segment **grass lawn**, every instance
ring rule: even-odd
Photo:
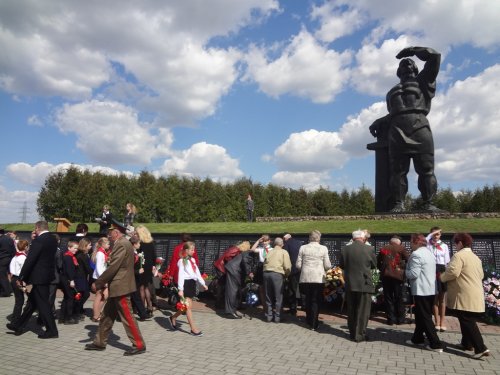
[[[465,218],[463,219],[436,219],[430,220],[414,219],[354,220],[322,221],[300,221],[259,223],[236,222],[188,223],[144,223],[152,233],[158,233],[249,233],[253,234],[268,233],[308,233],[315,229],[323,233],[336,234],[343,234],[350,233],[356,229],[368,229],[372,234],[413,233],[427,233],[432,226],[440,226],[444,233],[453,233],[462,231],[472,233],[500,233],[500,218]],[[33,230],[33,224],[1,224],[0,226],[6,230],[29,231]],[[98,232],[98,223],[88,223],[90,232]],[[50,230],[55,231],[55,223],[50,223]],[[71,226],[70,231],[74,231],[76,227],[76,222]]]

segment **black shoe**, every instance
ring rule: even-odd
[[[168,319],[169,323],[170,323],[171,329],[175,331],[178,330],[178,329],[172,319],[172,317],[171,315]]]
[[[71,325],[78,324],[79,322],[79,320],[72,318],[68,319],[63,321],[65,322],[63,324],[67,325]]]
[[[105,347],[98,346],[93,343],[89,343],[91,344],[86,344],[84,349],[86,350],[93,351],[103,351],[107,348]]]
[[[411,319],[404,319],[402,320],[397,322],[398,325],[411,324],[413,323]]]
[[[150,321],[150,317],[148,316],[144,317],[139,317],[138,320],[139,321],[141,322]]]
[[[38,338],[43,339],[59,338],[58,333],[51,333],[45,332],[43,333],[38,335]]]
[[[394,321],[390,320],[387,320],[386,324],[390,326],[393,326],[394,325]]]
[[[200,331],[196,333],[191,330],[191,334],[194,336],[200,337],[203,336],[203,332],[201,331]]]
[[[140,349],[134,347],[128,350],[123,353],[124,356],[130,356],[140,354],[145,352],[146,350],[146,348],[144,347]]]

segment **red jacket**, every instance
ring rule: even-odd
[[[228,262],[240,253],[240,249],[236,246],[231,246],[225,251],[221,257],[214,261],[214,265],[218,270],[224,274],[226,273],[224,264]]]
[[[168,268],[169,273],[173,278],[176,284],[178,281],[178,266],[177,266],[184,243],[181,243],[175,247],[173,253],[169,266],[169,270]],[[199,265],[199,261],[198,256],[196,249],[194,251],[193,257],[195,260],[197,265]]]

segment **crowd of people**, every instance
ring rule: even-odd
[[[84,306],[92,291],[94,297],[90,319],[99,325],[93,342],[85,346],[85,350],[104,350],[115,320],[120,320],[133,346],[124,355],[145,353],[146,346],[137,321],[147,321],[152,317],[156,299],[153,276],[169,275],[178,297],[177,310],[168,317],[171,331],[178,330],[177,320],[182,313],[186,314],[192,336],[204,335],[194,321],[192,306],[197,292],[209,289],[200,271],[195,243],[189,235],[183,235],[181,243],[175,247],[170,262],[160,270],[155,265],[156,254],[153,236],[144,225],[132,226],[136,211],[135,206],[128,204],[126,225],[110,218],[109,207],[104,206],[101,226],[106,219],[112,221],[106,233],[93,245],[87,236],[87,224],[79,224],[73,237],[68,241],[65,249],[60,249],[59,236],[48,232],[48,222],[40,221],[35,224],[31,243],[0,232],[0,296],[7,297],[14,293],[15,303],[6,328],[14,335],[24,335],[29,318],[38,310],[38,324],[46,328],[38,337],[42,339],[58,338],[57,324],[77,324],[84,319]],[[410,238],[411,253],[406,250],[399,236],[393,235],[377,254],[369,242],[369,233],[364,230],[355,230],[349,243],[341,249],[339,265],[343,273],[344,299],[347,306],[347,323],[350,339],[359,342],[371,340],[367,330],[375,287],[371,273],[378,268],[383,288],[387,325],[408,324],[406,305],[413,305],[415,317],[415,330],[407,345],[422,346],[438,353],[445,348],[437,333],[446,331],[446,307],[458,318],[462,334],[459,346],[464,351],[473,351],[472,357],[478,359],[489,355],[476,322],[485,307],[482,289],[483,272],[481,262],[472,250],[472,237],[465,233],[456,233],[452,239],[456,252],[450,260],[450,250],[441,239],[441,229],[433,226],[427,236],[416,234]],[[231,246],[214,262],[219,287],[223,288],[224,318],[241,319],[242,290],[247,282],[258,286],[257,292],[262,305],[264,322],[283,322],[283,307],[287,304],[291,315],[296,315],[299,305],[305,312],[305,325],[315,332],[320,326],[319,313],[322,305],[326,274],[332,267],[327,247],[321,244],[321,232],[313,230],[306,244],[288,234],[273,239],[268,235],[262,235],[252,246],[247,240]],[[56,316],[55,293],[58,288],[63,292],[60,310]]]

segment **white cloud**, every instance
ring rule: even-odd
[[[159,170],[162,175],[175,174],[184,176],[204,178],[208,177],[214,180],[218,180],[224,182],[232,181],[243,176],[243,172],[239,168],[239,163],[237,159],[231,158],[223,147],[217,145],[209,144],[205,142],[193,144],[189,149],[175,153],[172,158],[165,161],[163,167]]]
[[[349,70],[347,66],[351,60],[351,53],[348,51],[341,53],[328,49],[319,44],[309,32],[303,30],[291,40],[290,44],[286,46],[279,57],[273,61],[268,61],[265,50],[253,46],[245,58],[249,68],[245,79],[254,81],[258,84],[261,91],[273,97],[278,97],[285,94],[289,94],[309,99],[316,103],[327,103],[333,101],[334,97],[342,90],[349,77]]]
[[[27,121],[28,124],[34,126],[41,127],[43,126],[43,122],[41,121],[37,115],[33,115],[29,117]]]
[[[120,171],[106,167],[101,166],[83,165],[64,163],[55,165],[45,162],[40,162],[34,165],[22,162],[9,164],[6,169],[7,175],[15,181],[28,185],[38,189],[43,185],[46,179],[50,174],[66,170],[71,167],[79,169],[82,171],[87,170],[91,172],[98,172],[109,175],[115,175],[124,174],[129,177],[133,176],[132,172]]]
[[[427,40],[432,40],[432,44],[437,50],[444,46],[465,44],[469,43],[480,48],[498,48],[500,44],[500,35],[498,25],[498,19],[500,19],[500,2],[488,0],[447,0],[414,2],[409,6],[407,2],[402,1],[384,0],[375,1],[365,0],[335,0],[336,6],[341,7],[357,8],[360,12],[369,14],[372,20],[380,21],[380,27],[374,31],[379,37],[394,31],[419,36]]]
[[[277,0],[253,0],[242,2],[227,0],[211,0],[209,11],[200,0],[188,0],[180,2],[143,1],[140,5],[114,0],[101,3],[83,2],[54,1],[50,4],[22,1],[0,3],[0,43],[3,47],[0,63],[0,87],[13,94],[49,96],[59,96],[72,99],[90,99],[94,92],[106,86],[98,95],[111,95],[108,99],[99,96],[100,100],[122,100],[125,93],[129,99],[139,100],[136,104],[141,110],[150,111],[163,119],[156,124],[169,125],[189,124],[214,113],[220,98],[228,92],[238,75],[236,67],[240,54],[236,50],[206,46],[213,37],[230,34],[246,26],[260,22],[279,10]],[[124,87],[118,76],[125,74],[137,87]]]
[[[347,160],[347,156],[342,149],[342,140],[336,132],[319,131],[312,129],[298,133],[292,133],[287,140],[276,149],[274,153],[274,160],[280,170],[286,171],[297,172],[315,171],[316,172],[333,169],[341,168]]]
[[[313,5],[313,8],[311,12],[311,18],[314,20],[319,20],[320,24],[319,30],[315,32],[315,36],[320,40],[326,42],[332,42],[343,36],[350,35],[361,27],[366,20],[366,15],[361,12],[360,9],[350,8],[344,10],[336,5],[332,0],[331,2],[326,2],[319,6]]]
[[[167,155],[173,139],[171,132],[165,129],[157,136],[152,135],[149,129],[150,124],[139,122],[139,115],[136,110],[117,102],[106,102],[93,100],[72,105],[66,104],[56,112],[56,122],[60,130],[64,133],[72,132],[78,136],[77,147],[83,151],[91,161],[104,164],[129,164],[142,165],[149,164],[153,158]]]
[[[487,183],[500,181],[500,154],[499,150],[500,136],[500,63],[488,68],[480,74],[454,83],[447,92],[437,96],[433,101],[433,106],[429,115],[429,119],[434,136],[436,155],[436,172],[438,179],[446,182],[459,181],[483,181]]]
[[[300,172],[280,171],[272,176],[272,182],[279,185],[284,186],[295,189],[303,188],[306,190],[311,191],[319,189],[321,187],[328,188],[331,184],[331,180],[329,172]]]

